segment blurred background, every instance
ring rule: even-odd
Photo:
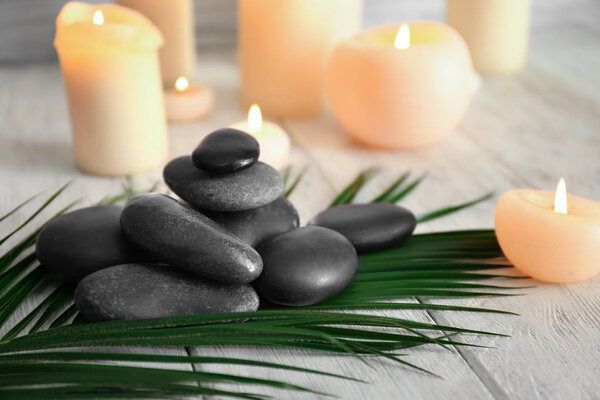
[[[56,59],[56,54],[52,44],[54,33],[54,22],[57,14],[66,0],[0,0],[0,63],[15,63],[47,61]],[[236,8],[237,0],[195,0],[197,46],[200,53],[213,49],[234,49],[236,44]],[[532,33],[559,28],[584,24],[597,27],[597,34],[600,35],[600,27],[595,23],[600,15],[600,0],[532,0]],[[365,0],[363,27],[367,27],[407,20],[425,19],[442,21],[445,17],[445,0]],[[89,3],[104,3],[109,0],[85,0]]]

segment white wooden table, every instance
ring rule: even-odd
[[[518,76],[486,78],[459,130],[439,146],[415,152],[376,152],[352,145],[330,114],[308,120],[280,121],[291,134],[294,145],[291,163],[298,168],[309,165],[308,173],[291,198],[297,206],[304,222],[323,207],[363,168],[380,165],[384,171],[360,195],[368,198],[405,170],[430,173],[424,184],[404,204],[418,213],[472,199],[493,189],[497,194],[514,187],[553,189],[559,177],[565,176],[570,192],[600,201],[600,28],[591,23],[580,24],[575,21],[565,25],[534,30],[528,69]],[[337,394],[345,399],[566,399],[591,399],[600,397],[600,276],[585,282],[568,286],[539,284],[525,296],[444,301],[448,303],[504,309],[520,313],[520,317],[466,313],[391,312],[395,316],[410,316],[421,320],[507,333],[513,337],[476,339],[492,349],[462,348],[452,352],[428,345],[411,351],[409,360],[444,376],[443,381],[386,361],[374,361],[375,370],[352,358],[299,351],[258,348],[201,348],[190,352],[206,355],[220,354],[291,363],[352,375],[371,381],[370,385],[299,374],[244,368],[211,367],[211,369],[287,380]],[[67,111],[59,70],[55,64],[0,67],[0,215],[41,189],[49,192],[75,177],[67,196],[57,203],[54,211],[75,197],[84,196],[88,203],[120,190],[121,180],[85,176],[78,172],[73,163]],[[172,157],[190,152],[205,133],[245,118],[245,112],[237,107],[237,73],[234,53],[202,54],[198,75],[217,90],[217,108],[211,119],[196,124],[171,126]],[[456,215],[419,226],[419,231],[493,227],[494,200]],[[161,176],[159,172],[134,178],[137,187],[147,187]],[[275,398],[315,398],[310,395],[273,391]],[[24,306],[23,313],[33,308],[34,303]],[[185,355],[185,348],[171,352]],[[0,250],[16,243],[16,237]]]

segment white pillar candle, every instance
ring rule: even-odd
[[[157,26],[164,36],[165,42],[159,53],[164,86],[169,88],[173,86],[176,80],[182,76],[190,78],[194,76],[196,58],[195,51],[195,34],[193,0],[116,0],[120,4],[136,10],[147,16]]]
[[[522,69],[526,63],[529,33],[530,0],[448,0],[447,18],[448,24],[454,27],[464,38],[470,50],[475,69],[482,73],[513,73]]]
[[[288,161],[291,146],[289,137],[285,131],[278,125],[272,122],[267,121],[263,121],[260,108],[256,105],[252,105],[249,111],[247,120],[236,123],[229,127],[243,131],[255,137],[260,146],[260,153],[259,160],[272,166],[277,169],[285,167]]]
[[[69,103],[76,162],[82,171],[94,174],[114,176],[134,174],[160,167],[167,158],[168,148],[164,107],[157,52],[162,40],[160,32],[141,14],[123,7],[111,4],[93,5],[76,2],[72,2],[65,5],[58,17],[55,44],[61,65]]]

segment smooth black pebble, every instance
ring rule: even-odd
[[[230,233],[220,225],[193,209],[166,195],[147,194],[136,197],[128,202],[121,216],[121,226],[129,240],[161,261],[178,268],[202,277],[226,283],[249,283],[259,276],[262,269],[262,261],[259,255],[253,248]]]
[[[221,225],[248,244],[255,248],[265,241],[275,236],[289,231],[298,227],[299,223],[299,218],[298,213],[294,206],[284,197],[279,197],[277,200],[265,206],[250,210],[234,212],[212,212],[208,211],[204,212],[207,216]]]
[[[417,221],[415,215],[407,209],[392,204],[382,203],[373,203],[369,204],[356,204],[335,206],[318,214],[310,221],[308,225],[317,225],[337,231],[349,239],[355,247],[358,253],[365,253],[387,249],[398,245],[413,234]]]
[[[89,275],[80,282],[76,289],[74,299],[77,308],[83,316],[92,321],[125,320],[168,317],[208,313],[237,312],[256,311],[260,300],[251,285],[226,285],[208,281],[173,268],[167,265],[127,264],[107,268]]]
[[[227,174],[219,175],[213,175],[196,167],[188,155],[175,159],[168,163],[163,172],[164,180],[173,192],[196,208],[217,211],[241,211],[260,207],[275,201],[283,192],[284,186],[282,177],[275,169],[261,162],[257,162],[248,168]]]
[[[115,205],[105,205],[79,209],[65,214],[58,217],[43,228],[37,239],[36,246],[36,253],[40,262],[53,279],[72,283],[76,283],[84,277],[101,269],[118,264],[150,261],[149,256],[131,244],[126,238],[121,229],[120,218],[123,207]]]
[[[196,167],[213,174],[218,174],[236,171],[242,169],[249,167],[258,161],[259,153],[259,144],[254,137],[242,131],[230,128],[223,128],[212,133],[205,137],[202,141],[192,153],[192,161]]]
[[[304,306],[318,304],[340,293],[353,280],[358,268],[358,259],[356,251],[352,245],[343,235],[326,228],[313,226],[299,228],[280,235],[268,241],[258,248],[263,259],[264,267],[261,275],[253,284],[261,297],[273,303],[288,306]]]

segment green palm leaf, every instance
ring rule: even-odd
[[[89,398],[170,398],[183,395],[212,394],[237,398],[262,399],[264,395],[237,392],[207,387],[210,383],[232,383],[317,393],[314,389],[274,380],[198,371],[92,364],[98,362],[186,363],[246,365],[324,375],[342,379],[357,379],[323,371],[304,369],[290,365],[227,358],[138,354],[134,353],[82,351],[53,351],[49,349],[97,346],[115,348],[126,346],[159,347],[182,346],[257,346],[282,347],[356,356],[371,355],[387,358],[403,365],[432,374],[396,355],[397,350],[430,344],[442,346],[477,346],[449,337],[461,334],[505,336],[500,333],[359,313],[358,310],[437,310],[443,312],[483,312],[513,314],[502,310],[414,302],[414,297],[466,297],[515,295],[512,290],[527,287],[484,282],[493,279],[515,281],[518,277],[492,272],[507,266],[496,261],[503,256],[492,230],[475,230],[415,235],[397,248],[360,256],[358,273],[352,284],[336,297],[316,306],[291,309],[279,307],[248,313],[208,314],[134,321],[121,321],[81,324],[82,319],[72,302],[72,288],[54,286],[35,308],[12,327],[0,342],[0,395],[4,398],[37,398],[47,396],[70,399]],[[0,327],[32,295],[48,285],[33,253],[18,259],[34,244],[40,227],[0,257]],[[402,175],[372,201],[396,203],[415,190],[423,180],[424,176],[408,183],[409,172]],[[360,173],[329,205],[350,204],[367,182],[375,176],[375,168]],[[430,212],[419,217],[421,222],[449,215],[484,201],[488,195],[476,200]],[[6,240],[31,222],[63,192],[65,186],[55,193],[17,229],[1,240]],[[103,199],[102,204],[111,204],[140,194],[126,181],[123,193]],[[286,196],[295,190],[306,172],[304,168],[291,182],[291,169],[286,170]],[[1,218],[0,223],[26,205],[31,198]],[[411,302],[397,302],[403,298],[410,298]],[[54,216],[68,211],[70,205]],[[72,325],[66,325],[75,316]]]

